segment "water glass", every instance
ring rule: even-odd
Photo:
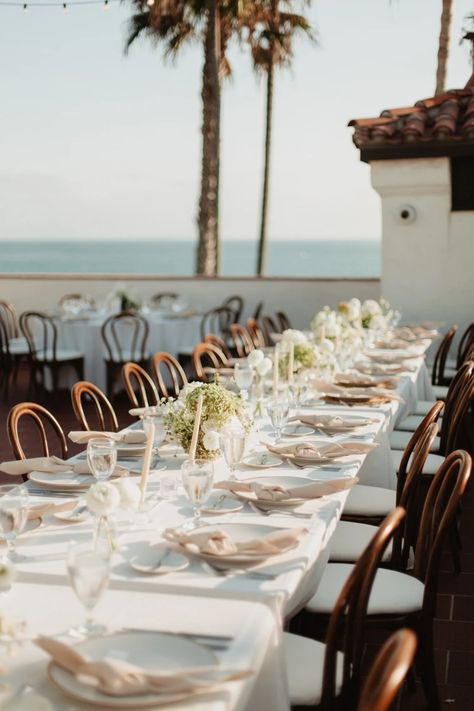
[[[148,437],[149,428],[153,425],[154,427],[153,453],[155,457],[153,461],[153,470],[158,471],[162,470],[166,468],[166,463],[159,455],[159,447],[164,440],[167,434],[167,430],[162,413],[158,408],[149,408],[142,416],[143,429]]]
[[[27,489],[24,485],[6,484],[0,486],[0,527],[6,540],[8,549],[8,557],[14,561],[20,558],[16,551],[15,544],[17,536],[23,529],[27,521],[29,508],[29,498]]]
[[[232,429],[229,428],[222,431],[220,435],[220,449],[229,468],[230,472],[230,479],[235,479],[235,471],[237,466],[243,457],[246,441],[246,435],[242,430]]]
[[[246,398],[248,391],[251,386],[253,381],[254,373],[253,369],[249,367],[247,363],[242,363],[236,362],[234,369],[234,379],[237,385],[240,390],[241,397]]]
[[[110,569],[110,552],[104,548],[93,550],[91,543],[72,543],[69,548],[67,560],[67,568],[69,581],[76,595],[85,608],[85,619],[83,624],[70,630],[70,634],[81,637],[103,633],[106,628],[94,622],[93,611],[108,584]]]
[[[87,445],[87,460],[92,473],[98,481],[105,481],[110,478],[116,466],[117,456],[117,449],[115,441],[106,437],[99,437],[90,439]]]
[[[181,467],[182,483],[186,493],[193,506],[193,520],[188,523],[184,528],[193,529],[205,524],[201,521],[201,506],[207,499],[211,491],[213,483],[213,462],[206,459],[189,459],[184,461]]]
[[[272,401],[267,404],[267,410],[270,417],[273,428],[274,429],[275,443],[279,443],[281,440],[281,430],[287,422],[289,413],[289,401],[285,399],[281,400]]]

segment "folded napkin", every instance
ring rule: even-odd
[[[365,373],[375,375],[379,374],[382,375],[390,375],[398,373],[415,372],[418,368],[415,366],[396,363],[392,363],[388,364],[371,362],[359,362],[361,363],[356,363],[354,367],[358,370]]]
[[[374,421],[367,418],[357,418],[345,419],[340,416],[300,413],[289,419],[289,422],[297,421],[315,428],[324,429],[338,428],[343,429],[353,429],[365,426],[373,422]]]
[[[293,548],[308,530],[304,528],[293,528],[291,529],[282,529],[252,540],[244,542],[234,541],[230,535],[217,529],[213,530],[199,530],[187,533],[174,529],[166,529],[163,534],[164,539],[178,544],[186,550],[192,553],[199,553],[218,556],[228,556],[245,554],[251,556],[268,556],[280,554]]]
[[[40,518],[62,512],[71,511],[77,506],[77,500],[72,500],[61,503],[53,502],[49,502],[32,506],[29,507],[28,516],[28,520]]]
[[[343,404],[347,404],[356,406],[359,405],[380,405],[389,403],[392,400],[397,400],[397,398],[392,398],[385,395],[375,395],[365,394],[363,398],[347,395],[326,394],[321,397],[324,402],[336,404],[338,403]]]
[[[33,471],[48,473],[58,473],[73,472],[77,474],[92,474],[87,461],[83,461],[75,462],[67,461],[55,456],[50,457],[40,457],[21,460],[8,461],[0,464],[0,470],[7,474],[15,476],[25,475]],[[128,469],[117,465],[111,476],[119,477],[128,474]]]
[[[306,463],[317,462],[328,459],[335,459],[346,456],[366,454],[379,445],[375,443],[365,443],[344,442],[340,443],[331,443],[321,446],[317,446],[311,443],[299,443],[282,446],[276,446],[266,443],[265,445],[269,451],[283,459],[288,459],[296,462],[300,461]]]
[[[205,666],[189,668],[183,668],[173,671],[152,672],[122,660],[106,657],[102,660],[93,660],[82,654],[75,648],[49,637],[40,637],[35,640],[35,644],[52,657],[58,665],[72,674],[79,682],[96,688],[103,693],[113,696],[129,696],[156,693],[169,694],[205,690],[220,683],[248,677],[252,673],[244,670],[237,670],[215,666]]]
[[[261,482],[246,482],[227,480],[217,482],[213,488],[230,490],[236,492],[254,493],[257,500],[266,501],[282,501],[290,499],[312,499],[335,493],[351,488],[359,480],[356,478],[346,478],[348,477],[331,480],[319,481],[313,481],[307,485],[303,485],[291,488],[275,485],[265,485]]]
[[[68,437],[74,442],[78,444],[87,444],[90,439],[105,437],[113,440],[118,443],[135,444],[145,444],[147,439],[146,434],[143,430],[128,430],[116,433],[112,432],[92,431],[70,431]]]
[[[344,388],[361,387],[367,387],[391,389],[395,388],[399,378],[395,377],[388,379],[381,379],[374,378],[369,375],[362,375],[359,373],[340,373],[336,375],[336,384]]]

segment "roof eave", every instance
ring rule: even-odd
[[[405,144],[384,144],[372,145],[369,143],[359,146],[361,161],[368,163],[372,161],[381,160],[411,159],[437,157],[447,157],[474,156],[474,141],[461,140],[454,142],[437,142]]]

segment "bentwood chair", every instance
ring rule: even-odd
[[[332,711],[337,708],[352,711],[356,708],[360,685],[361,663],[365,640],[364,623],[374,578],[383,555],[404,519],[405,513],[402,508],[396,508],[383,522],[358,561],[351,569],[332,609],[325,643],[290,633],[283,633],[283,644],[285,655],[291,705],[293,709],[319,708],[323,711]]]
[[[204,342],[214,345],[222,351],[228,360],[231,360],[233,356],[230,350],[226,344],[223,339],[216,335],[212,334],[207,334],[204,339]]]
[[[255,348],[260,348],[265,347],[266,343],[265,338],[263,331],[255,318],[249,318],[247,321],[247,331],[253,343]]]
[[[366,680],[363,685],[358,705],[356,711],[385,711],[389,710],[405,680],[412,665],[417,650],[417,637],[412,630],[404,628],[392,634],[385,643],[375,659]]]
[[[279,310],[276,314],[278,320],[280,325],[280,328],[282,332],[284,331],[292,328],[291,323],[288,317],[284,312],[280,311]]]
[[[115,383],[121,376],[121,371],[124,364],[130,362],[134,362],[146,369],[148,359],[147,346],[149,327],[147,320],[137,313],[125,311],[111,316],[103,323],[101,330],[102,339],[106,349],[107,395],[112,398]]]
[[[170,354],[163,352],[157,352],[152,358],[152,371],[158,386],[159,397],[168,399],[171,397],[176,398],[181,390],[188,382],[186,374],[180,363]]]
[[[159,401],[159,395],[155,384],[151,377],[146,370],[136,363],[130,362],[123,365],[122,370],[122,378],[125,388],[127,394],[132,407],[151,407],[157,405]]]
[[[40,378],[40,383],[46,390],[48,386],[47,374],[50,373],[53,396],[57,396],[61,371],[68,369],[73,369],[78,380],[84,380],[84,354],[79,351],[60,348],[58,344],[58,334],[56,325],[53,319],[45,314],[40,312],[29,311],[21,314],[20,319],[20,328],[26,339],[29,350],[29,360],[31,371],[31,382],[36,390],[38,383],[38,374]]]
[[[253,319],[254,319],[258,322],[259,319],[263,310],[264,305],[264,301],[261,301],[256,304],[255,309],[253,315]]]
[[[171,305],[179,298],[179,294],[175,292],[167,291],[169,292],[160,292],[153,295],[150,299],[150,303],[153,308],[158,308],[164,305]]]
[[[235,315],[233,310],[227,306],[221,306],[210,310],[203,314],[200,326],[201,339],[204,341],[206,334],[210,333],[218,335],[226,341],[228,340],[230,332],[230,327],[234,322]]]
[[[72,386],[71,391],[71,398],[73,410],[80,427],[85,431],[98,431],[117,432],[119,428],[118,420],[115,412],[109,400],[99,387],[87,381],[79,381]]]
[[[6,301],[0,301],[0,360],[1,370],[0,377],[3,381],[4,397],[6,400],[8,396],[8,388],[11,374],[13,377],[13,382],[16,382],[21,363],[28,361],[29,351],[28,344],[24,336],[20,336],[19,324],[15,308],[12,304]]]
[[[448,331],[443,338],[436,352],[432,368],[432,386],[444,386],[449,385],[449,379],[445,374],[445,370],[449,352],[452,343],[457,331],[457,326],[453,325]]]
[[[63,459],[67,458],[68,450],[66,438],[61,426],[57,420],[47,409],[40,405],[32,402],[24,402],[16,405],[9,411],[7,419],[7,433],[15,459],[20,460],[38,456],[50,456],[58,453]]]
[[[245,358],[251,351],[255,349],[255,346],[246,329],[241,325],[237,323],[231,325],[230,330],[231,336],[236,353],[239,358]]]
[[[226,307],[232,310],[234,315],[234,323],[239,323],[243,310],[244,306],[244,302],[241,296],[237,295],[234,295],[229,297],[223,302],[222,306]]]
[[[193,352],[193,364],[197,379],[205,383],[209,382],[209,375],[215,373],[223,368],[230,368],[229,361],[223,352],[217,347],[209,343],[201,343],[196,346]]]
[[[418,636],[419,644],[417,659],[423,687],[430,711],[440,711],[441,707],[436,684],[436,671],[434,662],[433,621],[435,614],[441,554],[456,517],[470,477],[471,469],[471,456],[459,449],[448,456],[431,482],[422,511],[415,551],[413,573],[379,567],[374,579],[367,610],[366,624],[372,627],[387,629],[411,628]],[[321,578],[317,591],[307,604],[304,617],[307,625],[311,625],[311,616],[317,616],[312,623],[326,619],[330,616],[349,577],[353,574],[354,565],[346,563],[328,563]]]
[[[458,346],[456,358],[455,362],[447,361],[445,369],[445,377],[450,379],[456,375],[456,373],[463,364],[469,357],[470,351],[474,349],[474,322],[472,322],[463,333],[460,339]]]
[[[270,315],[265,315],[261,317],[261,321],[265,339],[267,347],[274,345],[274,341],[271,335],[283,332],[280,326]]]

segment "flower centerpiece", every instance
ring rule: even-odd
[[[94,536],[95,544],[96,549],[99,545],[101,539],[105,539],[106,544],[111,552],[116,549],[116,544],[113,530],[110,524],[109,515],[120,505],[121,499],[121,495],[117,487],[108,482],[98,482],[90,487],[86,494],[85,501],[88,509],[97,519],[97,523]]]
[[[297,374],[315,367],[317,363],[317,350],[313,343],[311,343],[305,334],[301,331],[294,329],[288,329],[283,332],[281,342],[277,345],[280,352],[278,364],[280,376],[284,378],[288,376],[289,360],[289,351],[293,343],[293,372]]]
[[[214,459],[220,455],[219,442],[219,431],[233,420],[237,419],[245,430],[249,429],[250,423],[245,413],[245,407],[242,398],[238,395],[225,389],[219,382],[207,383],[193,382],[185,386],[181,391],[177,399],[170,403],[164,418],[169,433],[182,446],[185,451],[189,451],[191,443],[199,394],[203,397],[201,418],[196,451],[196,457],[200,459]]]
[[[255,416],[263,414],[264,379],[266,375],[270,372],[273,366],[272,360],[268,357],[266,357],[263,351],[259,349],[252,350],[247,357],[248,366],[254,371],[255,375],[256,401],[255,412],[254,411]]]
[[[124,283],[118,283],[109,295],[107,299],[108,303],[113,305],[117,304],[120,311],[136,311],[140,309],[141,305],[141,299],[136,289]]]

